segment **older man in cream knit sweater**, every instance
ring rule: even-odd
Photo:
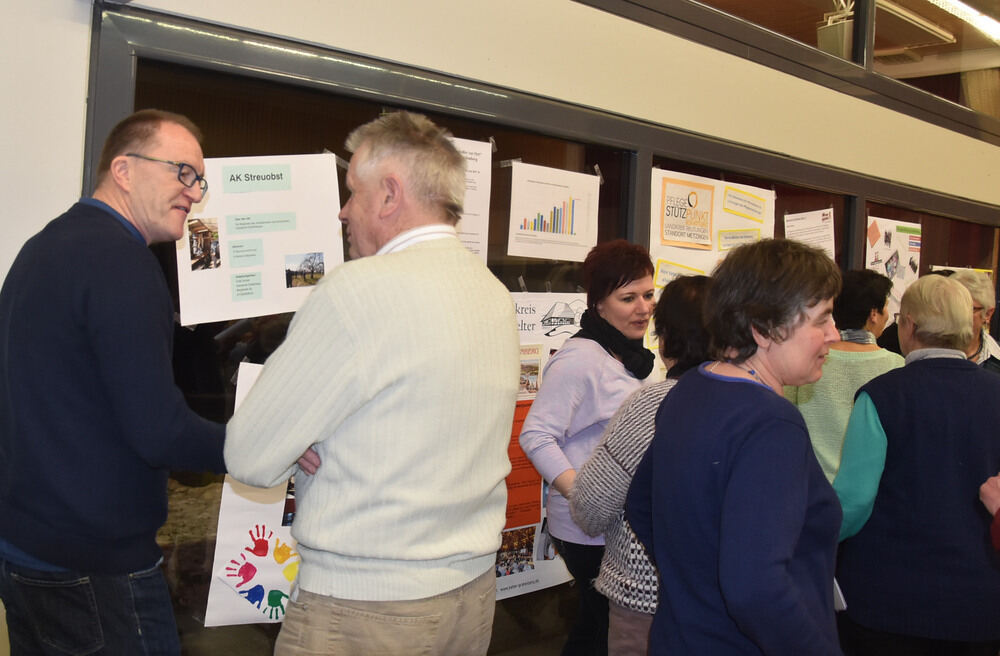
[[[495,592],[493,565],[505,519],[507,452],[519,373],[518,339],[511,297],[501,283],[457,239],[454,227],[464,199],[464,160],[441,129],[422,116],[402,112],[384,116],[355,130],[346,142],[353,155],[345,180],[352,194],[340,214],[354,259],[328,273],[295,317],[284,344],[271,356],[254,388],[228,425],[224,458],[232,476],[251,485],[271,486],[296,473],[297,511],[292,531],[302,558],[296,601],[291,602],[276,647],[276,654],[485,654],[490,640]]]

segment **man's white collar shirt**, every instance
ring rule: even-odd
[[[454,226],[447,224],[431,224],[405,231],[397,235],[381,247],[374,255],[381,255],[401,251],[417,243],[450,237],[457,239],[457,232]]]

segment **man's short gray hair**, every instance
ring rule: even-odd
[[[443,210],[446,220],[452,224],[457,223],[463,210],[465,190],[465,159],[450,140],[451,134],[422,115],[403,111],[384,115],[357,128],[347,137],[346,148],[354,154],[364,145],[368,148],[366,160],[362,164],[363,169],[372,166],[389,157],[395,158],[405,165],[407,178],[416,197],[429,207]]]
[[[900,314],[909,316],[916,326],[916,338],[923,346],[948,348],[964,350],[973,338],[972,315],[972,297],[966,288],[951,277],[928,275],[920,278],[908,287],[900,302]]]
[[[962,269],[956,271],[950,278],[962,284],[969,292],[974,302],[979,304],[987,311],[995,307],[996,303],[994,288],[990,278],[984,273],[968,269]]]

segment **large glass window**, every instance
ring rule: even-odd
[[[155,107],[189,116],[205,133],[205,157],[315,153],[327,149],[347,157],[343,144],[348,132],[393,107],[311,88],[140,58],[136,67],[135,109]],[[511,170],[500,163],[510,159],[577,172],[594,173],[596,164],[602,176],[597,236],[600,242],[624,236],[629,212],[627,188],[631,175],[632,151],[549,136],[501,125],[422,111],[458,137],[494,143],[488,266],[512,291],[577,291],[580,263],[519,257],[506,255]],[[202,626],[212,568],[222,484],[220,476],[175,474],[169,482],[170,517],[157,536],[164,555],[185,655],[216,655],[231,647],[242,654],[270,654],[279,626],[271,624],[206,628]],[[224,422],[233,413],[235,372],[241,360],[262,364],[284,339],[292,313],[176,328],[174,355],[175,378],[193,408],[205,417]],[[571,588],[562,585],[498,602],[490,654],[502,654],[526,645],[557,650],[574,614]],[[175,245],[160,244],[153,246],[177,302]],[[341,199],[348,198],[342,170],[338,177]]]
[[[850,59],[853,22],[853,0],[791,0],[764,2],[746,2],[742,0],[700,0],[704,4],[798,41],[846,59]]]
[[[874,71],[901,80],[943,98],[1000,119],[1000,4],[993,0],[876,0],[876,14],[874,56]]]

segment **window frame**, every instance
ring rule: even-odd
[[[288,82],[350,96],[498,123],[566,139],[625,149],[633,153],[632,179],[627,183],[627,223],[624,238],[649,245],[650,179],[654,155],[847,196],[848,209],[844,264],[848,269],[862,266],[865,202],[872,201],[974,223],[1000,227],[1000,207],[798,159],[741,144],[448,75],[323,47],[127,6],[97,3],[94,12],[83,186],[83,194],[90,194],[101,145],[114,124],[133,110],[137,58],[142,57]],[[826,54],[797,43],[815,59]],[[838,66],[861,71],[859,66],[837,59]],[[695,3],[673,0],[692,11]],[[592,0],[609,4],[616,0]]]

